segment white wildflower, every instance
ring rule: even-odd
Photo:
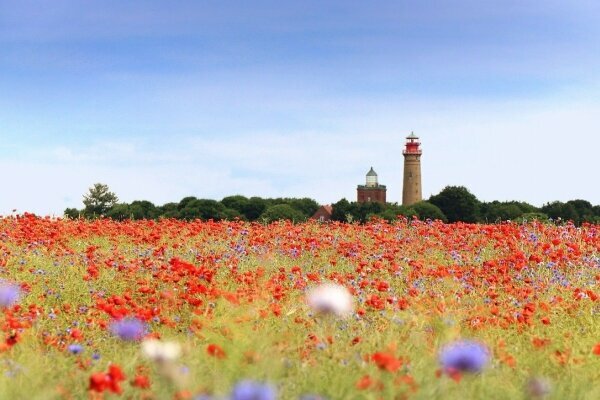
[[[326,283],[309,290],[307,294],[307,303],[316,313],[329,314],[333,314],[340,317],[345,317],[352,313],[353,309],[353,298],[349,291],[343,286],[331,283]]]
[[[173,342],[163,342],[156,339],[149,339],[143,341],[141,345],[142,347],[142,352],[145,356],[153,361],[161,363],[164,362],[171,362],[176,360],[180,356],[181,352],[181,347],[179,343]]]

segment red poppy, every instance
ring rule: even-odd
[[[401,359],[397,359],[394,355],[386,352],[378,352],[371,355],[371,360],[376,363],[379,368],[386,370],[390,372],[395,372],[402,367],[403,363]]]
[[[219,345],[215,344],[209,344],[206,349],[207,353],[212,356],[221,359],[226,357],[226,353],[225,352]]]
[[[133,386],[142,389],[146,389],[150,388],[150,382],[149,378],[145,375],[136,375],[132,381],[131,384]]]

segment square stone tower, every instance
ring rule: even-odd
[[[366,185],[357,185],[357,202],[361,203],[368,202],[373,202],[386,203],[386,186],[378,184],[378,178],[376,173],[371,166],[371,168],[366,176]]]

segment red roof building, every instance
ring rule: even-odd
[[[321,222],[329,221],[331,220],[332,212],[332,206],[330,205],[323,205],[319,207],[319,208],[313,215],[311,218]]]

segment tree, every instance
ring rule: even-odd
[[[136,220],[143,219],[154,219],[158,217],[160,212],[154,204],[149,201],[144,200],[140,201],[133,201],[130,205],[130,209],[131,217]]]
[[[240,212],[245,216],[247,220],[252,221],[256,221],[267,208],[267,202],[263,199],[259,197],[251,197],[245,207]]]
[[[438,194],[430,197],[429,202],[437,206],[443,213],[447,217],[449,222],[455,222],[459,221],[470,222],[477,222],[479,218],[479,200],[463,186],[447,186]]]
[[[440,208],[431,203],[427,201],[421,201],[411,205],[409,208],[413,210],[421,220],[431,219],[432,220],[440,220],[446,222],[447,218],[444,214],[440,209]]]
[[[240,195],[232,195],[234,196],[229,196],[222,198],[221,203],[226,207],[237,211],[240,213],[244,213],[248,206],[249,202],[248,198],[244,196]]]
[[[131,209],[129,204],[125,203],[117,203],[107,211],[105,215],[107,217],[115,220],[122,221],[131,217]]]
[[[67,208],[66,210],[65,208],[64,215],[65,217],[71,219],[77,219],[80,217],[81,213],[80,211],[74,208]]]
[[[512,201],[506,203],[509,204],[514,204],[518,206],[523,213],[534,213],[539,212],[539,208],[532,205],[526,202]]]
[[[310,218],[320,207],[318,203],[314,200],[309,198],[293,198],[291,199],[285,199],[285,203],[289,205],[303,213],[306,218]]]
[[[362,203],[354,202],[351,205],[350,213],[353,217],[353,219],[362,223],[368,221],[371,216],[378,215],[386,208],[384,204],[377,202],[366,202]]]
[[[159,217],[166,218],[179,218],[178,203],[170,202],[158,207],[158,211]]]
[[[564,221],[572,221],[577,223],[579,219],[579,216],[575,207],[571,204],[558,201],[553,201],[555,202],[548,203],[542,206],[541,211],[547,215],[551,218],[555,220],[559,218]]]
[[[515,202],[504,202],[494,201],[490,203],[482,203],[480,209],[481,218],[486,221],[491,222],[511,220],[515,220],[524,214],[524,213],[520,206]],[[526,211],[529,212],[536,212],[534,211]]]
[[[245,219],[244,215],[239,212],[238,210],[231,208],[226,208],[222,211],[222,215],[224,219],[231,220],[239,219],[241,220],[245,220]]]
[[[347,221],[347,215],[349,214],[351,207],[350,203],[344,198],[343,198],[332,205],[332,220],[336,221],[345,222]]]
[[[575,209],[578,215],[578,221],[575,223],[580,223],[586,221],[591,223],[594,219],[594,212],[593,207],[591,203],[585,200],[578,199],[576,200],[571,200],[566,203],[572,205]]]
[[[119,201],[115,193],[110,191],[108,185],[100,183],[96,183],[93,187],[89,188],[88,194],[85,194],[83,198],[83,203],[85,206],[84,213],[88,216],[99,216],[104,214]]]
[[[384,210],[375,215],[371,214],[367,215],[367,219],[370,219],[371,216],[377,216],[390,222],[397,220],[399,215],[410,219],[414,216],[417,216],[417,212],[413,208],[395,204],[387,204],[384,206]]]
[[[198,200],[196,197],[192,196],[187,196],[180,200],[180,201],[177,206],[177,210],[181,210],[186,207],[189,203],[193,201]]]
[[[226,217],[225,213],[226,207],[221,203],[215,200],[207,199],[194,199],[185,202],[185,207],[179,210],[179,218],[190,220],[195,219],[201,219],[206,220],[210,219],[217,220],[225,219]]]
[[[536,220],[540,222],[548,222],[548,217],[546,214],[539,212],[532,212],[530,213],[525,213],[515,220],[515,222],[530,222]]]
[[[267,222],[272,222],[278,220],[290,220],[296,222],[304,221],[306,218],[302,213],[288,204],[279,204],[268,207],[259,217]]]

